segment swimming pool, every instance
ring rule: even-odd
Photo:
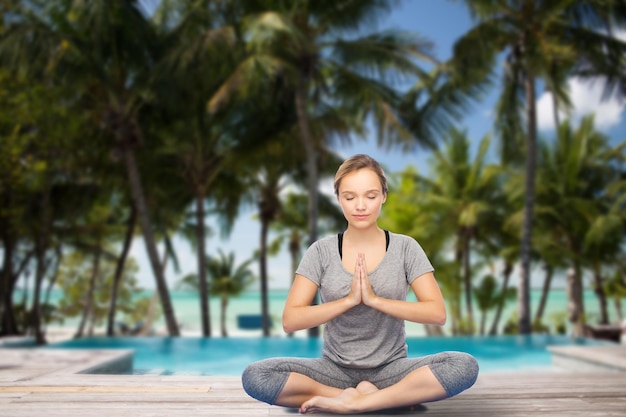
[[[316,357],[321,356],[322,338],[255,338],[249,337],[215,338],[183,337],[178,338],[160,337],[119,337],[113,338],[95,337],[67,341],[51,345],[44,348],[85,349],[131,349],[135,351],[133,362],[133,374],[156,373],[161,374],[210,375],[240,375],[247,364],[260,359],[279,356]],[[409,356],[421,356],[447,350],[463,351],[474,355],[480,364],[481,372],[489,372],[542,369],[551,368],[551,355],[546,347],[550,345],[596,345],[604,343],[589,339],[574,339],[566,336],[544,335],[529,335],[525,336],[412,337],[407,338]]]

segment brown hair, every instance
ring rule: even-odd
[[[338,195],[341,180],[348,174],[357,170],[367,168],[373,170],[378,176],[380,180],[383,194],[387,194],[388,190],[387,181],[385,174],[380,164],[376,160],[369,156],[364,154],[357,154],[347,159],[341,164],[336,173],[334,183],[334,190],[336,195]]]

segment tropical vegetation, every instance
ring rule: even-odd
[[[160,0],[149,13],[138,0],[0,0],[0,335],[30,334],[44,344],[46,326],[52,319],[77,317],[77,338],[104,326],[109,337],[141,321],[143,331],[162,313],[167,335],[182,335],[165,271],[181,266],[174,239],[185,239],[193,247],[196,271],[183,281],[198,294],[201,335],[212,337],[210,299],[220,298],[220,335],[227,336],[226,313],[229,298],[259,284],[263,335],[270,336],[268,298],[271,256],[281,249],[290,252],[293,271],[303,250],[322,233],[332,233],[344,227],[341,212],[319,184],[330,180],[341,159],[337,146],[371,137],[382,147],[429,152],[428,167],[388,167],[391,189],[380,225],[415,237],[428,252],[449,305],[452,334],[491,333],[512,332],[546,331],[544,309],[556,275],[565,276],[569,298],[568,323],[573,334],[582,335],[592,319],[586,315],[582,293],[593,289],[600,307],[600,324],[623,318],[621,303],[626,293],[626,203],[625,138],[611,139],[598,132],[592,116],[579,122],[566,117],[570,104],[566,81],[572,77],[603,77],[608,92],[626,93],[626,44],[613,33],[626,24],[626,7],[619,1],[465,0],[476,25],[456,42],[453,55],[445,63],[434,59],[431,43],[417,33],[374,30],[372,24],[386,15],[398,2],[389,0]],[[233,255],[207,245],[209,236],[229,237],[238,215],[253,210],[260,225],[258,250],[237,267]],[[493,132],[481,138],[468,137],[462,115],[495,87],[500,95]],[[557,130],[554,137],[542,137],[537,130],[536,95],[541,87],[552,92]],[[137,243],[144,244],[153,278],[156,298],[143,297],[136,283],[138,272],[129,252]],[[542,297],[532,320],[528,293],[531,279],[542,287]],[[517,317],[501,317],[517,294]],[[65,295],[59,303],[50,305],[48,295],[53,287]],[[521,274],[516,287],[509,279],[516,268]],[[619,317],[609,317],[611,301]]]

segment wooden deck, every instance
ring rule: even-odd
[[[297,415],[296,410],[265,405],[250,398],[242,390],[239,378],[229,377],[86,374],[79,372],[89,369],[97,371],[103,363],[110,369],[128,358],[128,352],[103,351],[0,349],[0,416],[22,417],[85,416],[129,417],[140,416],[272,416]],[[454,398],[427,404],[418,411],[369,413],[369,415],[461,416],[466,417],[513,416],[626,416],[626,372],[611,370],[576,371],[572,370],[519,373],[482,373],[474,387]],[[624,355],[626,347],[616,350],[618,355]]]

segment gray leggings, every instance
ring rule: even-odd
[[[469,388],[475,383],[479,368],[476,359],[470,355],[462,352],[444,352],[419,358],[401,358],[376,368],[362,369],[346,368],[336,364],[327,358],[277,358],[267,359],[252,363],[243,371],[242,380],[244,390],[253,398],[274,405],[291,372],[305,375],[325,385],[343,389],[355,386],[362,381],[369,381],[380,389],[388,387],[397,383],[412,371],[424,366],[428,366],[444,388],[449,398]]]

